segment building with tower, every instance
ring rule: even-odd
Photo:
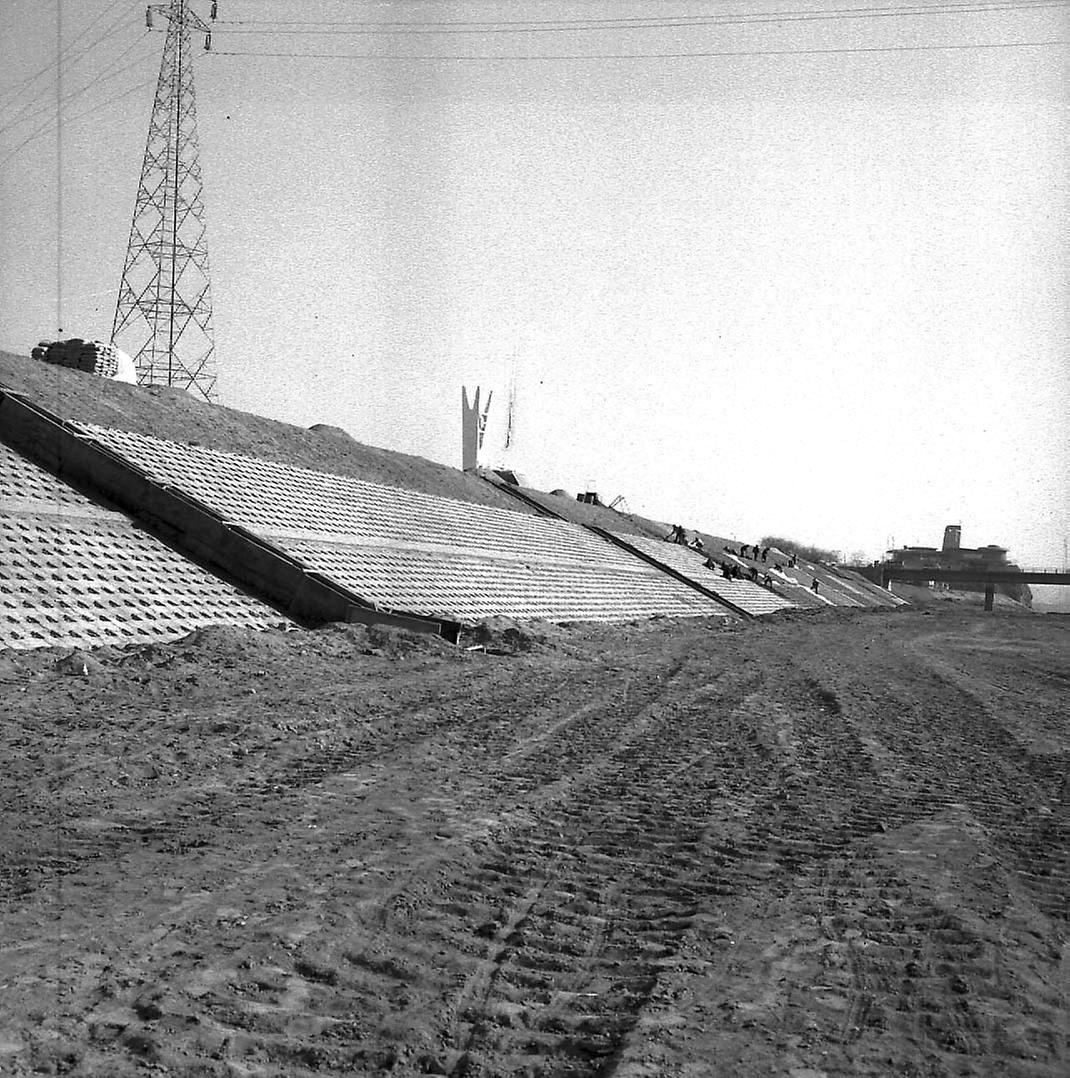
[[[1008,549],[993,543],[976,548],[961,547],[962,524],[950,524],[945,527],[942,546],[938,548],[927,546],[904,546],[886,553],[885,564],[895,568],[916,570],[929,569],[955,570],[959,571],[1000,569],[1005,570],[1017,570],[1019,566],[1008,561]],[[1027,584],[1000,584],[996,590],[1020,602],[1029,602],[1031,595]],[[940,586],[952,590],[982,591],[983,585],[957,584]]]

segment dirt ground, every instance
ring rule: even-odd
[[[83,652],[0,652],[0,1074],[237,1076],[374,1074],[695,1076],[950,1075],[1062,1076],[1070,1072],[1068,900],[1070,817],[1070,619],[957,610],[805,614],[740,625],[661,621],[613,629],[491,627],[477,652],[391,632],[336,627],[313,632],[200,631],[180,643]]]

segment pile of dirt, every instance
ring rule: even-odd
[[[93,674],[99,674],[104,668],[100,660],[95,656],[80,649],[75,649],[55,661],[55,670],[68,675],[88,677]]]
[[[1060,1078],[1070,1065],[1065,1036],[1070,876],[1070,620],[949,610],[817,614],[767,623],[671,621],[562,629],[559,647],[534,624],[489,623],[488,640],[516,645],[508,656],[353,626],[312,631],[204,629],[170,644],[0,654],[0,988],[0,1074],[124,1078],[152,1071],[170,1076],[424,1074],[844,1076],[983,1075]]]
[[[568,633],[567,627],[542,620],[519,620],[501,616],[481,620],[464,631],[464,643],[470,647],[480,647],[485,650],[503,653],[512,653],[532,651],[559,646]]]
[[[417,654],[429,654],[453,652],[454,647],[438,635],[411,631],[397,626],[329,623],[318,631],[327,634],[338,634],[366,655],[385,656],[396,659]]]

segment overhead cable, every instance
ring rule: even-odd
[[[786,24],[825,21],[926,17],[943,15],[1049,11],[1070,6],[1070,0],[995,0],[988,2],[899,5],[888,7],[841,8],[809,11],[777,11],[708,15],[526,20],[381,21],[359,20],[334,21],[241,19],[215,22],[215,26],[227,34],[259,34],[276,33],[288,35],[317,34],[388,35],[509,34],[696,28],[720,26]]]
[[[113,0],[111,4],[105,8],[70,42],[62,49],[60,56],[35,73],[6,89],[0,91],[0,107],[6,107],[24,89],[56,68],[58,64],[69,58],[67,56],[105,14],[120,3],[125,3],[127,0]],[[108,38],[112,32],[124,22],[131,21],[130,12],[124,12],[103,31],[99,37],[84,47],[71,64],[77,63],[86,53]]]
[[[1034,41],[857,47],[757,50],[733,50],[690,52],[557,54],[508,54],[486,55],[427,54],[343,53],[224,50],[212,50],[211,56],[319,59],[347,59],[398,62],[417,61],[440,62],[540,62],[567,61],[724,58],[772,56],[810,56],[840,54],[859,54],[1035,48],[1070,45],[1070,40],[1056,39]]]
[[[143,56],[132,63],[110,74],[102,73],[89,84],[77,91],[63,98],[62,105],[74,99],[91,88],[103,85],[119,77],[143,63],[147,57]],[[57,117],[53,115],[13,148],[12,152],[22,146],[48,131],[57,123]],[[64,121],[77,118],[64,116]],[[0,135],[6,132],[0,131]]]
[[[131,52],[146,41],[145,37],[140,37],[105,65],[89,82],[64,95],[60,100],[60,105],[64,105],[76,99],[89,90],[122,74],[135,67],[154,54],[149,52],[116,72],[115,67]],[[14,128],[55,110],[57,102],[53,99],[43,102],[31,112],[23,116],[24,108],[18,117],[0,125],[0,136]]]
[[[121,18],[109,26],[101,35],[61,62],[62,70],[65,75],[71,71],[97,47],[113,39],[115,31],[130,20],[129,15],[125,13]],[[14,113],[4,121],[7,127],[22,121],[28,111],[33,109],[36,104],[53,94],[51,87],[44,87],[19,106]],[[50,66],[54,70],[58,64],[54,60]],[[143,36],[138,40],[144,40]]]
[[[96,113],[107,106],[125,98],[152,85],[157,81],[154,77],[135,85],[87,109],[65,118],[65,123],[72,123]],[[24,147],[42,135],[47,133],[56,123],[55,117],[48,123],[13,147],[0,161],[0,170],[9,161]]]

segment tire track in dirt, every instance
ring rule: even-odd
[[[280,764],[266,771],[259,769],[240,770],[225,787],[193,788],[173,791],[165,805],[148,814],[142,806],[112,811],[106,827],[87,828],[76,816],[56,815],[55,800],[36,810],[21,797],[20,815],[39,824],[48,820],[47,841],[28,841],[22,851],[8,841],[8,855],[0,866],[0,900],[10,902],[26,899],[99,861],[113,861],[132,851],[180,854],[193,852],[207,845],[220,826],[241,826],[243,819],[263,823],[265,801],[274,803],[278,811],[275,824],[280,825],[303,791],[347,771],[390,759],[400,749],[408,754],[418,742],[432,742],[459,720],[456,709],[442,709],[431,686],[422,691],[418,683],[408,692],[405,703],[410,706],[413,695],[431,698],[422,708],[405,707],[403,723],[395,710],[356,720],[349,731],[309,744],[299,738]],[[340,707],[329,688],[320,693],[321,706]],[[286,726],[280,726],[275,744],[284,745]],[[114,723],[121,725],[125,716],[116,713]],[[458,728],[478,722],[478,716]],[[238,758],[245,756],[244,749],[237,749]]]
[[[814,998],[816,1012],[826,1009],[826,1021],[851,1061],[850,1045],[895,1026],[940,1058],[999,1056],[998,1025],[987,1016],[1007,1008],[991,962],[992,949],[944,904],[920,894],[884,866],[877,847],[883,833],[934,826],[950,812],[973,812],[990,827],[1011,821],[1010,842],[1021,842],[1022,834],[1006,804],[1006,790],[995,781],[1018,781],[1012,803],[1023,803],[1034,793],[1035,760],[1014,751],[1002,728],[992,729],[985,709],[946,702],[947,686],[934,690],[927,710],[913,715],[908,709],[882,731],[857,725],[850,700],[811,677],[811,707],[794,715],[795,754],[791,794],[800,810],[776,820],[773,846],[779,864],[797,872],[791,888],[801,907],[815,909],[826,943],[822,957],[828,982]],[[889,768],[902,776],[907,762],[915,773],[893,793],[884,788],[878,773]],[[797,783],[800,765],[806,775],[821,775],[817,786]],[[820,790],[832,777],[843,786],[840,791]],[[863,1073],[856,1057],[842,1073]],[[913,1063],[899,1059],[896,1073],[908,1073]],[[792,842],[793,858],[784,858],[783,842]],[[1039,1037],[1040,1023],[1023,1037]],[[942,722],[934,722],[933,712],[942,710]],[[901,755],[905,741],[911,755]],[[874,738],[883,751],[873,752]]]
[[[739,749],[733,761],[720,760],[710,746],[715,719],[737,706],[755,686],[753,675],[683,689],[695,670],[679,667],[660,693],[616,732],[610,752],[586,770],[571,769],[568,781],[551,782],[530,805],[538,815],[531,826],[495,837],[479,870],[452,890],[452,908],[481,923],[478,934],[487,938],[479,964],[457,993],[446,1037],[453,1048],[445,1069],[455,1075],[515,1073],[606,1073],[668,959],[710,895],[724,892],[725,882],[696,879],[696,855],[706,844],[713,790],[738,778],[742,756],[755,771],[763,757],[757,742]],[[722,865],[747,854],[747,845],[724,844],[719,852]],[[551,757],[542,766],[556,775]]]
[[[991,827],[1007,855],[1017,863],[1018,872],[1044,913],[1065,923],[1070,922],[1070,751],[1039,753],[1028,749],[965,676],[950,664],[930,657],[926,660],[934,679],[951,699],[946,713],[959,721],[954,727],[957,743],[949,757],[957,765],[948,779],[956,795],[963,795],[982,822]]]
[[[818,985],[812,1003],[833,1039],[848,1045],[866,1029],[883,1021],[868,968],[850,942],[859,934],[849,919],[850,911],[873,907],[878,900],[868,883],[866,862],[859,852],[870,837],[901,825],[920,812],[890,789],[884,777],[891,762],[862,737],[850,715],[850,705],[828,681],[802,670],[778,685],[777,744],[781,767],[778,790],[765,807],[762,830],[782,893],[788,893],[801,910],[809,911],[818,926],[824,984]],[[797,950],[814,951],[813,942],[798,943]],[[792,945],[780,961],[790,969]]]
[[[916,769],[926,786],[920,800],[934,811],[966,804],[1012,863],[1044,913],[1065,923],[1070,919],[1070,752],[1057,755],[1030,753],[977,693],[962,683],[961,676],[926,661],[928,697],[926,708],[905,710],[899,718],[897,736],[910,738],[918,748]],[[940,743],[934,744],[931,732],[935,715],[939,714]]]
[[[447,705],[427,698],[434,681],[361,712],[372,728],[317,734],[314,715],[294,744],[268,746],[231,785],[194,794],[203,811],[175,829],[159,807],[128,822],[146,828],[153,867],[205,898],[152,915],[105,979],[111,993],[86,1011],[93,1035],[86,1073],[126,1074],[150,1065],[176,1075],[374,1073],[653,1075],[673,1070],[640,1069],[665,991],[689,969],[721,986],[727,1006],[703,1013],[711,1043],[755,1044],[751,1073],[767,1073],[779,1054],[752,999],[759,988],[774,999],[815,964],[820,973],[795,989],[816,1029],[791,1038],[792,1064],[831,1075],[981,1073],[1052,1075],[1059,1000],[1028,984],[1034,1014],[1024,1014],[1010,952],[1028,943],[1013,913],[984,918],[1027,879],[986,869],[1038,821],[1024,815],[1038,789],[1058,790],[1059,759],[1010,747],[981,699],[970,702],[919,660],[903,673],[900,658],[806,660],[807,647],[826,630],[806,627],[782,643],[761,628],[706,655],[704,634],[655,640],[635,672],[617,651],[542,667],[537,659],[494,660],[493,677],[458,684]],[[788,905],[797,918],[780,937],[748,940],[745,914],[768,900]],[[967,878],[973,905],[952,889]],[[1064,831],[1042,835],[1050,854]],[[214,848],[177,845],[205,838]]]
[[[908,730],[912,753],[904,758],[890,748],[835,679],[807,672],[779,684],[765,715],[777,773],[776,790],[757,809],[758,824],[754,831],[775,869],[766,886],[816,921],[819,935],[782,938],[764,952],[765,960],[788,973],[819,961],[824,974],[807,995],[811,1029],[793,1037],[800,1066],[830,1074],[928,1073],[924,1059],[999,1058],[1003,1055],[1040,1058],[1053,1052],[1043,1035],[1059,1011],[1056,998],[1037,1021],[999,1039],[1005,1025],[991,1016],[1011,1012],[994,957],[1000,948],[956,915],[949,901],[909,883],[896,869],[896,854],[884,847],[913,829],[938,827],[948,811],[966,810],[962,784],[942,787],[942,758],[966,739],[954,726],[945,745],[943,730],[931,715]],[[726,1010],[703,1013],[707,1037],[716,1046],[719,1026],[727,1044],[752,1022],[740,1016],[766,1013],[769,999],[762,1004],[726,1004]],[[752,965],[735,991],[730,977],[721,976],[727,1001],[755,997]],[[630,1074],[658,1073],[643,1064],[638,1044],[621,1049]],[[805,1047],[821,1037],[827,1050],[806,1054]],[[901,1055],[904,1036],[917,1050]],[[873,1045],[882,1045],[878,1064]],[[647,1026],[658,1024],[655,1010]],[[731,905],[724,915],[734,921]]]
[[[520,1042],[528,1073],[611,1073],[633,1025],[657,980],[660,964],[671,956],[698,914],[746,889],[820,858],[874,829],[882,813],[859,804],[859,788],[873,796],[878,781],[857,738],[851,743],[845,726],[832,730],[822,713],[820,736],[800,739],[807,752],[785,752],[781,729],[769,726],[761,712],[768,706],[748,706],[757,689],[753,681],[736,694],[698,690],[693,700],[705,714],[698,722],[683,700],[673,722],[663,722],[643,752],[614,756],[621,782],[597,785],[590,791],[595,804],[620,805],[620,821],[599,831],[574,807],[544,822],[568,842],[555,852],[563,861],[554,874],[567,893],[599,893],[597,853],[603,856],[605,877],[615,880],[616,925],[621,938],[645,939],[656,948],[655,961],[633,961],[632,979],[642,985],[629,995],[627,1008],[590,1004],[579,1021],[560,1019],[569,1036],[556,1027],[548,999],[516,997],[516,990],[496,1007],[512,1016],[504,1033],[498,1024],[475,1018],[454,1073],[492,1074],[499,1065],[509,1068],[510,1043]],[[830,828],[828,789],[822,790],[822,817],[810,825],[791,818],[798,807],[790,798],[806,781],[832,773],[841,778],[856,772],[856,783],[840,792],[839,817]],[[520,924],[532,927],[527,936],[505,938],[519,949],[510,957],[499,934],[493,954],[499,980],[511,985],[510,966],[518,963],[529,938],[553,942],[555,926],[545,913],[536,926],[537,903]],[[650,908],[660,902],[673,928],[666,936],[650,935]],[[516,1034],[517,1015],[541,1009],[543,1018]],[[582,979],[566,990],[571,998],[599,999],[597,992],[585,991]],[[551,980],[564,974],[552,957],[545,965]],[[770,744],[780,748],[780,774],[772,781],[776,751]],[[719,758],[716,748],[735,748],[734,759]],[[823,714],[835,702],[817,693]],[[579,877],[575,865],[572,849],[582,855]],[[579,956],[573,948],[567,968],[574,969]],[[586,976],[598,976],[588,954]],[[613,1036],[590,1037],[597,1030],[612,1029]],[[591,850],[592,836],[609,845]],[[672,796],[666,798],[665,783],[675,780]],[[529,972],[518,987],[531,988]],[[582,935],[582,929],[571,925],[571,935]],[[636,858],[646,844],[648,856]]]
[[[867,745],[877,745],[896,765],[889,777],[905,807],[886,822],[893,825],[964,804],[990,831],[1006,856],[1016,863],[1019,874],[1045,914],[1066,922],[1070,916],[1070,752],[1040,753],[1029,750],[1013,733],[965,676],[915,642],[897,660],[897,679],[888,683],[877,670],[871,685],[851,685],[843,696]],[[901,700],[894,722],[887,721],[888,703]],[[874,700],[879,701],[879,721],[870,721]]]
[[[412,939],[417,916],[442,886],[437,880],[446,863],[465,853],[463,848],[440,848],[421,855],[368,902],[367,890],[355,883],[352,900],[360,904],[362,920],[375,929],[348,935],[344,950],[324,943],[322,926],[309,923],[308,932],[289,933],[295,949],[290,953],[252,961],[252,990],[243,989],[247,977],[228,978],[198,996],[192,1014],[223,1043],[215,1046],[231,1066],[262,1063],[296,1074],[328,1066],[380,1069],[399,1065],[420,1046],[400,1040],[394,1051],[379,1041],[374,1048],[361,1047],[362,1038],[350,1039],[351,1023],[339,1021],[334,1011],[358,1012],[365,1007],[387,1027],[390,1016],[382,1013],[384,1000],[391,1011],[405,999],[409,1007],[445,991],[439,953]],[[574,686],[557,686],[564,699],[548,701],[549,711],[564,704],[564,711],[548,723],[544,743],[575,740],[577,727],[586,733],[577,739],[588,747],[586,755],[573,754],[567,765],[580,770],[613,741],[613,731],[592,720],[589,706],[576,706]],[[514,755],[515,772],[507,778],[471,786],[475,800],[465,799],[465,810],[500,802],[503,789],[520,798],[561,771],[560,755],[550,746],[547,752],[520,751]],[[506,709],[492,708],[494,716],[449,728],[447,741],[488,740],[503,745],[514,744],[519,736]],[[442,748],[435,736],[404,746],[406,768]],[[314,772],[304,801],[319,799],[316,785],[326,783],[325,797],[348,778],[343,771],[333,781]],[[428,772],[424,777],[429,786],[465,779],[440,761],[441,779]],[[467,967],[463,947],[450,957],[449,965]],[[338,766],[361,768],[349,755]],[[546,719],[547,707],[534,717],[536,727]],[[398,955],[406,977],[397,980]],[[651,672],[650,680],[655,686],[663,675]],[[451,760],[458,756],[458,743],[451,746]],[[180,1003],[171,1001],[175,1013],[183,1013]],[[394,955],[394,960],[378,960],[377,955]],[[643,693],[635,692],[633,697],[638,707]],[[386,752],[373,758],[380,762],[391,755]],[[375,786],[363,789],[373,799]],[[330,1039],[331,1051],[324,1047],[323,1037]],[[302,1018],[292,1012],[299,1002]]]

